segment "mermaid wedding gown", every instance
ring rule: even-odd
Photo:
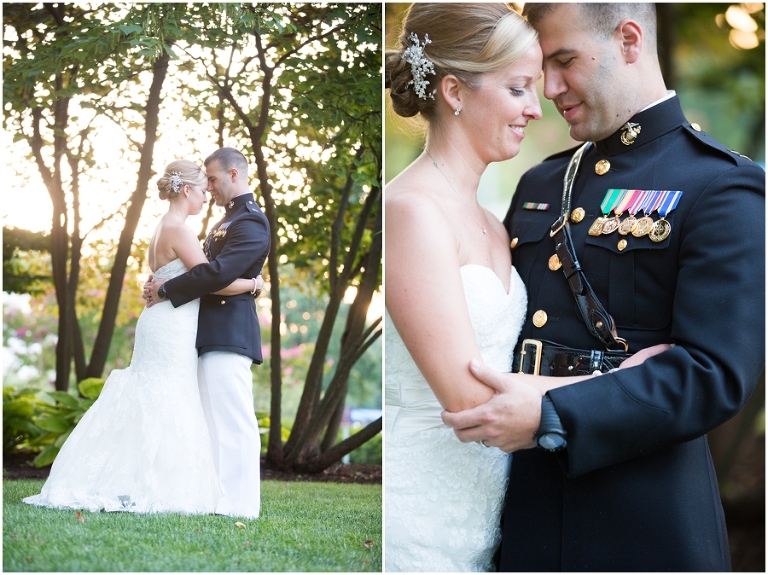
[[[506,489],[510,456],[495,448],[487,448],[475,443],[464,444],[457,439],[452,429],[443,424],[440,415],[443,410],[410,355],[387,313],[386,317],[385,396],[386,441],[385,458],[385,475],[386,571],[493,571],[493,556],[500,539],[500,514]],[[499,279],[490,268],[477,265],[466,265],[461,268],[463,285],[476,340],[484,362],[499,371],[509,371],[513,351],[525,316],[527,301],[525,288],[516,270],[512,267],[509,293],[505,292]]]
[[[199,299],[176,308],[167,300],[144,309],[137,323],[133,356],[129,367],[110,374],[99,397],[69,436],[55,460],[49,477],[39,495],[25,498],[24,503],[57,508],[137,512],[213,513],[220,495],[210,440],[197,385],[197,354],[195,345]],[[177,259],[156,270],[155,278],[168,280],[187,271],[181,260]]]

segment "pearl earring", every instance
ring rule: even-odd
[[[459,116],[461,108],[459,107],[457,107],[454,112],[455,117],[456,116]]]

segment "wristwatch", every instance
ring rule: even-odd
[[[165,290],[164,287],[164,282],[158,289],[158,296],[163,300],[167,299],[167,295]]]
[[[544,395],[542,399],[541,418],[540,426],[534,436],[534,441],[539,448],[552,452],[562,451],[567,447],[566,432],[563,428],[559,416],[551,399],[548,395]]]

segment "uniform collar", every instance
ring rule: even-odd
[[[237,196],[225,205],[225,210],[228,215],[233,211],[244,205],[250,201],[254,200],[253,194],[249,192]]]
[[[627,145],[622,142],[622,134],[627,130],[623,127],[607,138],[595,143],[596,150],[603,155],[616,155],[633,150],[671,131],[687,122],[681,108],[679,99],[676,95],[635,114],[628,122],[639,125],[640,129],[632,144]]]

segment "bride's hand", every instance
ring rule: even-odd
[[[674,344],[660,344],[642,349],[620,364],[619,369],[622,369],[639,365],[643,363],[647,359],[653,356],[664,352],[672,348]]]
[[[145,307],[151,307],[158,302],[156,293],[158,288],[154,288],[154,277],[151,273],[146,283],[143,285],[143,298],[146,302]]]
[[[146,300],[148,297],[151,291],[153,280],[153,274],[150,274],[147,280],[143,286],[143,295],[142,297]]]

